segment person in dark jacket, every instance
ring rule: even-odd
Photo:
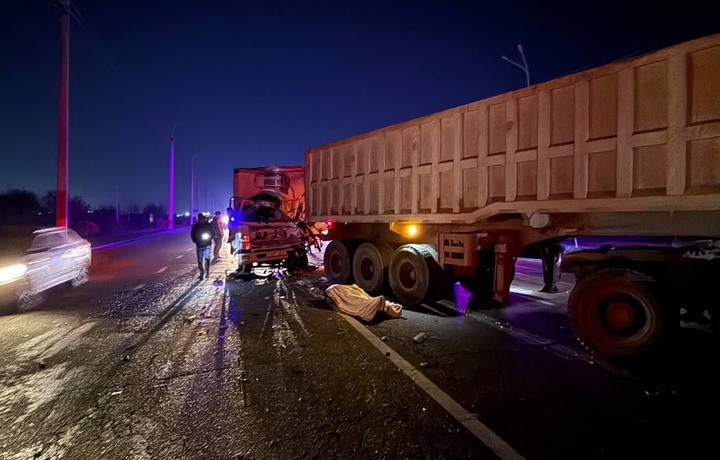
[[[223,224],[222,219],[222,214],[218,211],[216,211],[212,220],[211,223],[213,231],[212,237],[213,239],[213,263],[218,261],[221,257],[220,254],[220,250],[222,245],[224,234]]]
[[[192,227],[191,232],[191,238],[196,247],[198,266],[200,273],[199,280],[206,279],[209,275],[211,250],[213,231],[211,224],[207,220],[204,214],[199,214],[197,221]]]

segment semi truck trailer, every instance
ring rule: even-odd
[[[356,283],[370,293],[389,293],[406,306],[437,301],[450,283],[469,279],[476,296],[507,305],[516,259],[530,250],[541,255],[547,288],[561,271],[574,273],[576,281],[567,306],[570,325],[581,343],[606,356],[636,356],[649,353],[673,337],[682,308],[690,317],[720,325],[720,302],[713,286],[720,278],[720,33],[439,112],[305,150],[306,220],[329,223],[324,263],[325,274],[332,283]],[[585,236],[606,237],[619,241],[650,237],[658,244],[608,244],[587,250],[563,253],[563,240]]]

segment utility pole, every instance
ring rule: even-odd
[[[116,198],[115,203],[116,223],[119,223],[120,219],[119,208],[119,186],[116,186]]]
[[[60,55],[59,88],[58,131],[58,149],[57,172],[56,201],[56,227],[68,227],[68,179],[69,115],[69,44],[70,22],[70,0],[59,0],[60,18]]]
[[[173,127],[171,132],[170,147],[170,161],[169,184],[168,212],[168,225],[169,230],[174,230],[174,130],[177,125],[177,122]]]
[[[190,212],[189,210],[190,218],[189,222],[191,226],[193,223],[195,218],[194,203],[194,160],[199,154],[195,154],[191,159],[191,169],[190,204]]]
[[[510,59],[503,55],[502,59],[516,66],[521,69],[525,73],[526,77],[526,84],[529,88],[530,84],[530,78],[529,69],[526,61],[522,44],[518,44],[517,47],[523,63],[522,65]]]

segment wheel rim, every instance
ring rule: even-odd
[[[647,306],[642,303],[639,299],[626,293],[618,292],[598,295],[593,303],[595,306],[595,316],[604,332],[616,337],[630,337],[642,332],[647,329],[648,323]]]
[[[416,268],[413,263],[407,262],[403,262],[399,268],[399,280],[403,288],[410,290],[414,288],[417,282],[417,275]]]
[[[361,277],[365,280],[372,280],[375,270],[374,264],[370,258],[364,257],[360,263],[360,273]]]
[[[71,280],[71,285],[74,287],[80,286],[88,281],[88,271],[87,267],[83,267],[76,277]]]
[[[331,272],[335,275],[339,275],[343,268],[343,263],[341,255],[337,252],[333,252],[330,256],[329,261],[329,267]]]

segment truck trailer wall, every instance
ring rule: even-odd
[[[497,214],[534,213],[664,211],[720,211],[720,33],[634,58],[614,63],[321,146],[305,151],[308,220],[332,219],[347,222],[384,222],[403,221],[472,224]]]

